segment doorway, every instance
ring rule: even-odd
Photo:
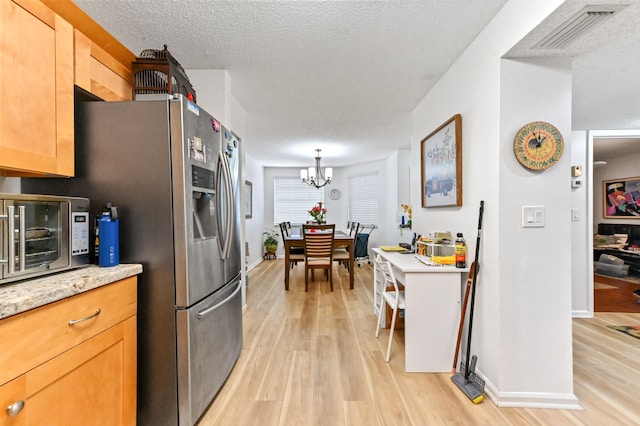
[[[640,216],[625,212],[619,214],[615,211],[607,210],[607,200],[609,199],[605,185],[614,181],[639,177],[637,166],[640,156],[640,130],[606,130],[588,132],[587,150],[590,186],[587,190],[587,205],[589,209],[588,231],[593,235],[599,233],[598,224],[611,225],[615,224],[640,227]],[[606,267],[607,273],[603,274],[602,268],[594,269],[594,262],[602,250],[594,251],[594,238],[587,238],[589,255],[588,262],[591,269],[589,275],[589,291],[592,301],[591,306],[592,312],[616,311],[621,312],[640,312],[640,306],[634,292],[640,288],[640,271],[632,265],[630,271],[616,269],[612,274]],[[640,205],[640,192],[637,198],[632,195],[635,191],[631,188],[624,193],[631,203]],[[628,257],[634,258],[635,254],[630,249],[620,253],[620,257],[626,258],[624,268],[628,266]],[[623,238],[611,243],[622,245],[624,250],[630,242],[627,237],[626,243],[622,244]],[[606,254],[616,256],[618,248],[614,248],[612,252],[607,249]],[[638,261],[640,264],[640,251],[638,251]],[[610,275],[621,275],[616,277]]]

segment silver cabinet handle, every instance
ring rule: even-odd
[[[68,324],[70,325],[68,326],[73,326],[74,324],[89,320],[90,319],[97,317],[101,312],[101,309],[97,309],[96,312],[86,317],[79,319],[73,320],[69,320]]]
[[[22,410],[24,408],[25,402],[24,400],[19,400],[8,406],[7,405],[6,411],[8,415],[8,416],[13,417],[18,415]]]

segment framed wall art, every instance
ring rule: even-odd
[[[612,180],[603,180],[603,218],[619,218],[623,217],[629,219],[640,219],[640,177],[635,177]]]
[[[421,141],[421,183],[422,207],[462,206],[462,139],[461,114],[456,114]]]
[[[252,218],[252,182],[245,180],[244,189],[244,206],[245,218]]]

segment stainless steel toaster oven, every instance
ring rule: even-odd
[[[89,199],[78,197],[68,197],[44,195],[0,193],[0,284],[2,284],[84,266],[89,264],[90,233],[89,212]]]

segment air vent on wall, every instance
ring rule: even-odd
[[[566,47],[589,30],[608,19],[616,13],[627,7],[629,5],[590,5],[585,7],[566,21],[560,25],[540,42],[534,46],[534,48],[553,49],[560,49]]]

